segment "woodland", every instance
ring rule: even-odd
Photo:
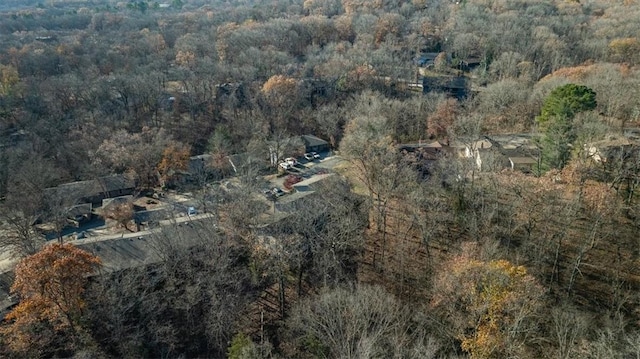
[[[618,139],[640,127],[640,0],[171,0],[3,0],[0,6],[0,225],[0,250],[19,258],[11,291],[19,304],[5,310],[0,328],[0,357],[18,358],[632,358],[640,356],[640,152],[638,139],[612,149],[606,161],[595,162],[587,144]],[[172,184],[174,190],[194,192],[214,216],[189,229],[166,227],[153,235],[160,262],[118,271],[102,271],[100,257],[67,243],[46,243],[33,223],[58,217],[61,204],[51,203],[44,190],[65,183],[124,173],[132,175],[139,194],[168,185],[192,155],[211,154],[213,175],[190,184]],[[270,165],[268,152],[292,137],[307,134],[323,137],[347,164],[321,188],[321,195],[306,197],[297,211],[265,227],[260,222],[268,206],[256,198],[258,176],[277,173],[277,163]],[[492,168],[478,169],[472,159],[443,153],[426,167],[399,149],[400,144],[434,142],[465,147],[485,135],[530,133],[541,152],[537,170],[530,173]],[[226,165],[228,156],[247,153],[264,157],[264,163],[232,175]],[[465,96],[454,96],[446,87],[426,89],[424,79],[465,79]],[[236,175],[239,185],[223,192],[216,185]]]

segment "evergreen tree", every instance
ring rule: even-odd
[[[541,139],[542,151],[542,165],[545,170],[552,168],[562,169],[568,162],[571,154],[571,147],[576,138],[573,121],[577,113],[592,110],[596,107],[597,103],[595,98],[596,94],[593,90],[585,86],[573,84],[568,84],[556,88],[548,95],[543,104],[540,115],[536,119],[543,134]]]

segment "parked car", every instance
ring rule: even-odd
[[[286,170],[291,169],[298,164],[297,160],[295,158],[289,157],[290,158],[285,158],[283,162],[279,164],[280,166],[281,167]]]
[[[298,163],[296,159],[292,157],[288,157],[290,158],[286,158],[285,157],[284,162],[288,163],[292,166],[296,166]]]
[[[320,155],[316,152],[309,152],[304,154],[304,158],[308,160],[308,161],[312,161],[320,158]]]
[[[196,215],[197,213],[197,209],[196,211],[195,207],[188,207],[187,210],[187,215],[189,216]]]
[[[275,197],[280,197],[286,194],[282,189],[275,187],[271,190]]]

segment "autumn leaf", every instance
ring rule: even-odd
[[[57,332],[69,329],[74,333],[79,325],[85,304],[82,297],[87,280],[87,276],[101,263],[99,258],[70,244],[61,244],[57,243],[46,246],[39,252],[22,260],[15,268],[15,280],[11,288],[11,293],[18,296],[20,300],[19,304],[4,318],[12,324],[2,330],[10,347],[18,351],[26,350],[30,344],[37,340],[39,330],[33,330],[47,323]]]

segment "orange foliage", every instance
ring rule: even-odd
[[[12,349],[20,351],[27,349],[37,334],[30,330],[34,326],[47,321],[57,332],[69,328],[74,330],[80,320],[85,303],[82,298],[88,275],[101,263],[99,258],[70,244],[60,244],[56,243],[45,247],[39,252],[22,260],[16,267],[15,272],[16,277],[11,289],[11,294],[17,294],[20,298],[20,302],[6,317],[12,324],[3,330]]]
[[[568,67],[557,70],[541,79],[540,82],[553,78],[560,77],[564,77],[572,81],[578,81],[583,79],[598,70],[598,66],[594,64],[589,63],[585,64],[572,67]]]
[[[263,84],[262,91],[274,106],[283,106],[286,104],[290,104],[296,97],[298,89],[297,83],[295,79],[280,75],[275,75],[270,78]]]
[[[162,181],[167,181],[176,171],[187,170],[190,156],[190,149],[188,146],[178,143],[172,143],[163,150],[162,158],[157,167],[159,173]]]
[[[507,343],[521,328],[521,323],[533,314],[541,305],[540,300],[544,290],[523,266],[516,266],[505,260],[483,261],[471,257],[471,247],[467,247],[462,255],[454,258],[438,277],[436,284],[436,294],[432,303],[433,307],[444,308],[448,318],[456,318],[453,325],[461,342],[462,349],[466,351],[474,358],[507,357]]]
[[[289,92],[295,91],[296,87],[296,82],[294,79],[281,75],[275,75],[270,78],[264,83],[262,88],[262,92],[268,95],[277,94],[281,94],[285,95]]]

